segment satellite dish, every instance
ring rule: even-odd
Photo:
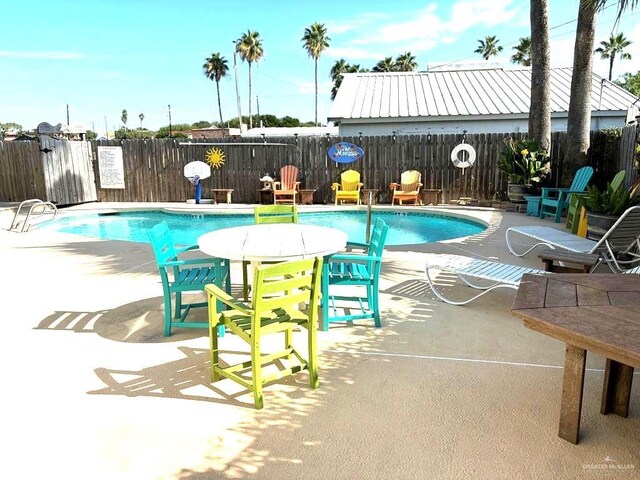
[[[187,178],[193,178],[197,176],[200,180],[208,178],[211,176],[211,169],[209,165],[204,162],[200,161],[193,161],[185,165],[184,170],[184,176]]]

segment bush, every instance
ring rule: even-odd
[[[500,171],[508,176],[508,182],[513,184],[528,185],[534,183],[538,183],[550,173],[550,163],[548,153],[540,148],[538,144],[535,140],[521,140],[515,141],[510,137],[504,140],[505,146],[501,152],[498,167]]]

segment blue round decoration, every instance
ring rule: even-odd
[[[363,158],[364,152],[362,148],[354,144],[347,142],[340,142],[331,146],[328,150],[328,157],[337,163],[348,164]]]

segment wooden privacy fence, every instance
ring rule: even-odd
[[[315,203],[330,203],[333,197],[331,187],[343,171],[352,168],[360,172],[364,188],[379,190],[379,201],[390,202],[389,182],[398,182],[403,171],[413,169],[421,171],[424,188],[442,190],[441,200],[447,202],[464,196],[486,201],[504,198],[507,179],[496,169],[505,137],[524,138],[522,133],[501,134],[428,135],[349,137],[283,137],[264,139],[222,139],[214,141],[171,139],[77,142],[41,138],[40,142],[24,142],[0,143],[0,201],[19,201],[30,198],[38,198],[64,205],[90,201],[141,202],[181,202],[194,197],[194,187],[184,178],[183,169],[188,162],[203,159],[210,148],[221,149],[226,160],[220,169],[212,169],[211,177],[202,181],[203,198],[211,198],[210,190],[214,188],[233,188],[233,203],[256,203],[259,179],[266,174],[278,179],[281,166],[292,164],[298,166],[302,188],[315,189]],[[124,189],[102,188],[98,157],[98,147],[115,146],[122,148]],[[565,132],[553,132],[551,153],[552,177],[546,183],[551,186],[565,185],[571,181],[574,172],[564,172],[562,162]],[[636,127],[626,127],[620,140],[614,146],[617,169],[628,169],[628,179],[634,178],[633,163]],[[331,145],[341,141],[355,143],[363,148],[365,157],[352,164],[337,164],[327,158],[327,150]],[[451,150],[463,141],[476,148],[477,158],[473,166],[464,170],[455,167],[450,158]],[[596,157],[591,162],[604,174],[611,165],[599,165]],[[603,150],[594,147],[599,159]]]

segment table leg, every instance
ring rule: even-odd
[[[565,355],[565,363],[561,404],[561,409],[559,427],[559,436],[564,439],[574,444],[578,443],[584,379],[586,356],[586,350],[585,350],[567,343]]]
[[[632,384],[634,368],[611,359],[607,359],[606,364],[601,405],[601,414],[613,413],[626,418],[628,415],[628,410]]]

